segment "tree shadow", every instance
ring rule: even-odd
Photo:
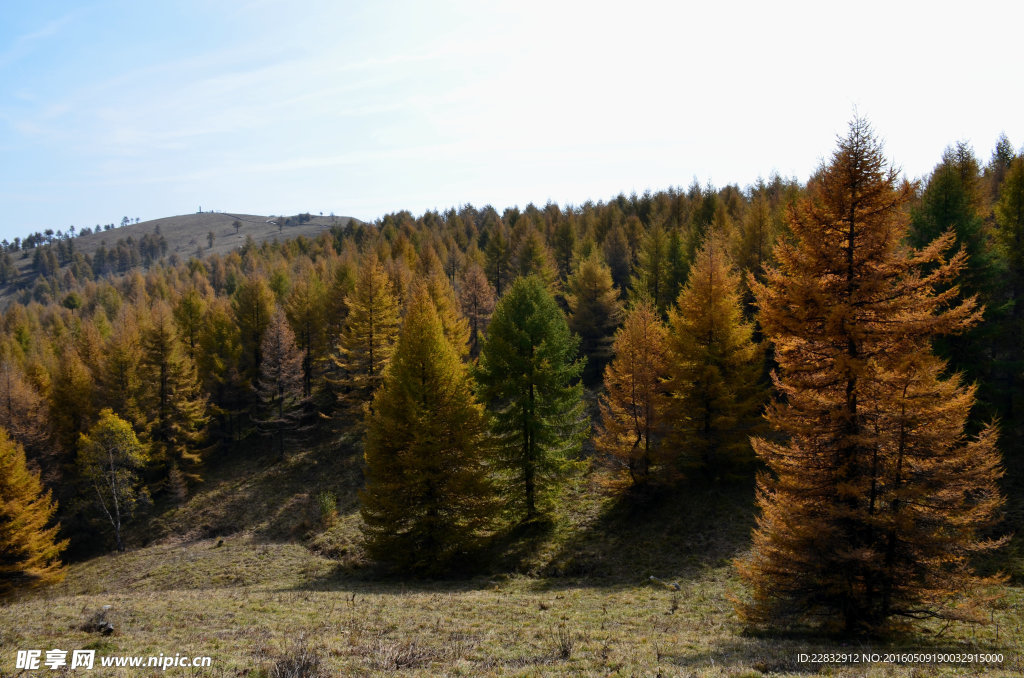
[[[570,537],[549,563],[544,574],[557,577],[582,577],[607,585],[641,582],[652,576],[668,581],[694,578],[707,569],[727,565],[749,545],[751,531],[755,524],[754,484],[752,480],[731,484],[699,484],[695,482],[676,486],[656,486],[632,488],[600,514],[597,519]]]

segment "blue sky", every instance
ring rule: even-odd
[[[774,172],[804,180],[828,153],[855,109],[871,120],[894,160],[913,178],[928,173],[947,144],[967,139],[984,163],[1001,131],[1019,148],[1024,141],[1024,96],[1015,41],[1024,16],[1021,3],[841,3],[777,3],[341,2],[213,1],[145,2],[6,2],[0,28],[0,237],[119,221],[124,216],[148,219],[209,209],[265,214],[329,211],[369,219],[404,208],[416,213],[461,204],[504,206],[609,199],[618,193],[710,182],[745,185]]]

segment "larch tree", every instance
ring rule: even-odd
[[[569,328],[581,338],[580,350],[587,359],[585,373],[588,384],[597,380],[611,356],[612,337],[622,320],[622,307],[618,293],[614,288],[610,270],[599,253],[595,253],[580,262],[567,283],[565,297],[569,312],[568,320]]]
[[[261,348],[262,360],[258,379],[255,387],[260,404],[260,410],[257,420],[261,432],[274,438],[280,460],[284,460],[286,452],[286,436],[301,429],[304,406],[308,401],[304,394],[303,357],[296,345],[295,336],[283,311],[277,310],[264,333]]]
[[[370,556],[408,573],[441,574],[461,565],[478,549],[493,520],[497,506],[485,456],[487,428],[484,408],[476,401],[468,368],[462,363],[461,352],[446,337],[429,292],[421,285],[414,293],[403,321],[394,354],[367,421],[365,456],[366,487],[360,494],[365,545]]]
[[[688,279],[669,317],[671,331],[668,387],[671,393],[672,445],[679,450],[680,469],[687,473],[698,471],[711,480],[728,479],[749,470],[754,460],[749,437],[761,420],[761,412],[765,399],[765,389],[760,383],[764,366],[762,349],[753,340],[753,325],[744,321],[740,276],[733,266],[720,235],[712,228],[695,256]]]
[[[647,298],[663,316],[673,299],[669,298],[671,270],[668,254],[669,239],[659,222],[651,225],[643,237],[637,256],[638,260],[631,286],[634,298]]]
[[[635,486],[644,484],[650,479],[652,466],[663,465],[665,461],[661,445],[667,422],[668,398],[664,383],[668,362],[668,330],[649,301],[640,301],[630,310],[621,328],[616,332],[613,347],[614,358],[604,371],[605,392],[600,401],[601,425],[595,442],[598,449],[610,455],[629,475]]]
[[[190,358],[196,360],[203,319],[206,307],[206,303],[199,291],[193,287],[182,294],[174,308],[174,318],[177,324],[182,340]]]
[[[103,367],[100,373],[99,384],[100,399],[102,403],[136,426],[144,426],[144,416],[140,409],[140,399],[142,392],[140,369],[142,355],[141,346],[141,336],[136,318],[138,314],[137,309],[126,306],[120,309],[110,335],[104,348]]]
[[[37,461],[45,454],[48,438],[46,405],[38,390],[30,383],[21,367],[7,355],[0,359],[0,427],[8,432],[12,440],[20,444],[33,459]]]
[[[578,339],[570,331],[564,316],[541,277],[530,276],[516,280],[495,308],[479,360],[477,373],[483,399],[492,409],[492,431],[497,447],[496,467],[505,473],[511,507],[528,521],[538,517],[588,433],[580,378],[585,360],[577,359]]]
[[[199,340],[200,349],[197,356],[197,366],[204,389],[211,397],[210,408],[215,420],[215,434],[222,439],[236,439],[241,435],[240,416],[248,398],[244,381],[240,369],[243,351],[240,334],[230,303],[223,297],[211,301],[205,312]]]
[[[250,385],[256,380],[261,360],[260,349],[263,335],[275,307],[275,296],[264,276],[258,275],[245,279],[232,296],[232,306],[240,336],[243,351],[240,372]]]
[[[307,398],[312,396],[322,362],[325,358],[327,350],[327,313],[329,305],[327,288],[315,273],[310,273],[296,281],[292,288],[285,307],[288,319],[295,332],[295,342],[302,354],[302,379],[303,393]]]
[[[469,350],[470,330],[468,320],[461,312],[455,292],[443,270],[436,270],[426,278],[425,287],[434,303],[436,311],[446,338],[458,351],[461,357],[465,357]]]
[[[199,481],[202,458],[202,446],[205,440],[208,417],[206,413],[206,396],[202,393],[195,364],[189,357],[182,346],[169,310],[165,305],[160,304],[155,308],[149,325],[142,333],[140,366],[143,377],[143,392],[141,403],[149,418],[146,429],[151,447],[150,454],[155,465],[168,473],[175,466],[190,480]]]
[[[384,370],[394,349],[399,324],[399,304],[394,294],[388,273],[377,258],[369,257],[362,262],[353,291],[347,300],[348,318],[337,345],[332,361],[340,373],[337,383],[342,412],[349,418],[344,427],[358,432],[364,430],[365,409],[370,403],[374,392],[383,380]]]
[[[44,491],[38,474],[28,470],[24,451],[18,443],[8,438],[6,431],[0,427],[0,600],[10,597],[19,591],[43,586],[61,581],[65,575],[65,569],[58,557],[68,544],[67,540],[57,541],[58,525],[50,525],[57,508],[49,490]]]
[[[131,425],[108,409],[100,411],[98,420],[87,433],[80,434],[77,459],[79,473],[92,491],[98,505],[113,528],[117,551],[124,551],[123,527],[131,518],[139,501],[148,501],[148,493],[141,480],[141,474],[149,461],[148,448],[140,443]]]
[[[603,249],[606,260],[609,266],[614,285],[618,288],[620,296],[624,297],[627,288],[632,267],[632,257],[628,241],[621,226],[616,225],[607,233],[603,245]]]
[[[535,275],[542,279],[546,285],[553,289],[558,282],[558,269],[553,256],[542,235],[535,229],[529,228],[519,243],[516,259],[516,274],[521,277]]]
[[[461,278],[459,286],[459,300],[462,312],[468,321],[470,332],[469,344],[471,358],[479,355],[481,336],[487,325],[495,304],[495,291],[489,282],[480,265],[476,263],[471,263],[464,272]]]
[[[990,579],[974,575],[969,559],[1001,545],[984,534],[996,522],[1002,502],[997,483],[1001,471],[995,431],[987,426],[976,439],[964,439],[964,426],[974,398],[974,388],[961,385],[957,377],[943,378],[944,362],[932,354],[931,341],[937,334],[961,331],[978,321],[980,313],[973,300],[957,302],[957,288],[948,284],[966,264],[963,252],[944,259],[955,237],[950,232],[916,251],[901,244],[908,231],[904,207],[912,190],[885,161],[881,145],[865,120],[857,118],[790,215],[791,238],[776,247],[777,264],[767,270],[764,283],[752,283],[765,335],[774,345],[778,370],[774,380],[781,397],[769,408],[768,420],[778,437],[753,440],[756,452],[770,470],[758,482],[759,517],[750,557],[737,563],[750,595],[739,609],[746,622],[759,626],[810,624],[847,633],[881,633],[927,618],[984,620],[973,604]]]
[[[512,265],[512,250],[504,231],[499,222],[491,232],[485,248],[486,263],[485,271],[489,280],[496,290],[496,294],[499,298],[506,289],[513,276]]]

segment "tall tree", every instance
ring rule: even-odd
[[[67,540],[57,541],[58,525],[49,525],[57,508],[49,490],[44,492],[38,473],[29,472],[24,452],[20,445],[8,437],[6,431],[0,427],[0,601],[18,591],[59,582],[65,577],[65,569],[58,556],[67,546]]]
[[[243,351],[239,329],[234,319],[234,314],[230,305],[223,297],[212,301],[206,310],[199,339],[200,350],[197,357],[197,365],[204,389],[211,395],[210,409],[215,421],[214,434],[223,439],[235,439],[241,435],[240,416],[248,398],[244,381],[240,371]]]
[[[486,327],[495,304],[495,290],[488,281],[481,267],[477,263],[472,263],[467,267],[462,276],[459,287],[459,300],[462,311],[469,323],[470,333],[470,356],[475,357],[479,355],[481,336]]]
[[[113,528],[117,551],[125,551],[122,534],[123,526],[133,515],[139,501],[148,499],[148,493],[141,481],[140,474],[149,461],[148,450],[139,441],[130,424],[108,409],[100,411],[99,419],[88,432],[79,436],[77,463],[80,475],[94,492],[97,503]]]
[[[995,211],[997,225],[996,236],[1009,275],[1006,285],[1009,289],[1008,330],[1005,334],[1007,345],[1003,353],[1008,356],[1003,372],[1008,383],[1006,390],[1009,395],[1007,406],[1007,421],[1015,438],[1024,435],[1021,425],[1024,421],[1021,415],[1024,411],[1024,155],[1012,161],[1003,181]]]
[[[174,317],[180,332],[181,337],[190,358],[196,360],[199,341],[206,304],[201,294],[195,288],[191,288],[182,295],[174,307]]]
[[[499,223],[491,232],[485,248],[486,262],[485,269],[488,278],[495,289],[498,297],[502,295],[512,277],[512,254],[511,247],[504,232]]]
[[[296,281],[293,286],[286,305],[287,316],[295,332],[295,342],[302,354],[302,380],[303,392],[306,397],[312,397],[315,382],[322,361],[325,357],[327,344],[327,310],[329,305],[327,290],[318,276],[312,273]]]
[[[973,575],[969,558],[1001,543],[982,536],[995,521],[1002,501],[996,484],[1000,471],[994,431],[987,427],[976,440],[965,441],[963,431],[975,390],[942,375],[943,362],[931,354],[930,341],[937,333],[961,331],[980,319],[973,300],[957,303],[955,289],[940,290],[966,265],[962,253],[943,259],[954,238],[949,233],[916,252],[900,245],[907,232],[904,208],[910,189],[887,164],[881,146],[865,120],[857,119],[790,216],[793,239],[776,247],[777,264],[753,287],[766,337],[773,342],[779,369],[775,382],[782,395],[769,409],[769,421],[780,438],[754,440],[755,449],[772,473],[759,479],[758,502],[761,512],[750,558],[739,564],[751,598],[740,610],[749,623],[768,625],[814,622],[849,633],[878,632],[926,617],[981,619],[970,606],[975,591],[990,581]]]
[[[263,432],[274,437],[280,459],[285,460],[285,438],[289,433],[300,429],[303,413],[303,407],[307,400],[303,388],[303,359],[296,345],[295,337],[283,312],[279,310],[273,316],[263,336],[261,348],[262,359],[259,376],[255,387],[261,405],[258,425]]]
[[[621,226],[616,225],[608,233],[604,241],[603,250],[612,275],[613,282],[620,292],[620,296],[624,296],[627,288],[632,267],[632,258],[628,241]]]
[[[26,377],[23,370],[9,357],[2,357],[0,361],[0,427],[8,432],[12,440],[23,446],[28,454],[38,462],[46,451],[48,435],[46,422],[47,414],[45,403],[41,395]]]
[[[430,574],[447,572],[475,550],[493,518],[496,503],[483,452],[487,430],[484,409],[474,398],[472,383],[460,353],[446,337],[429,292],[422,285],[416,290],[404,319],[395,351],[369,417],[365,453],[366,488],[360,495],[366,547],[371,556],[406,571]]]
[[[671,356],[669,369],[673,428],[670,435],[677,449],[682,451],[680,463],[683,470],[699,470],[711,479],[723,479],[749,468],[754,459],[748,438],[760,421],[760,411],[765,401],[765,389],[759,384],[764,362],[761,348],[752,340],[753,326],[743,320],[742,294],[739,275],[733,267],[720,234],[711,229],[695,256],[688,279],[669,318],[672,331],[670,340]]]
[[[240,335],[243,351],[240,372],[251,385],[257,377],[261,358],[260,348],[264,331],[268,325],[275,306],[274,295],[265,277],[258,275],[245,279],[233,295],[232,305]]]
[[[668,332],[654,308],[648,301],[641,301],[630,310],[623,325],[616,334],[613,346],[614,358],[604,371],[605,394],[600,402],[601,426],[595,442],[598,448],[608,454],[627,470],[634,484],[643,484],[649,479],[652,465],[662,464],[665,460],[660,447],[665,429],[668,399],[663,381],[668,365]]]
[[[583,385],[579,380],[585,361],[577,359],[578,339],[572,335],[562,312],[541,278],[531,276],[517,280],[496,306],[478,364],[478,374],[483,398],[493,409],[492,428],[498,448],[496,466],[507,474],[512,506],[528,520],[536,518],[566,469],[571,456],[578,452],[588,431],[582,396]]]
[[[195,365],[182,347],[169,309],[161,303],[154,310],[150,326],[143,330],[141,360],[144,388],[142,403],[149,417],[147,431],[151,447],[150,452],[153,461],[165,474],[176,465],[189,480],[198,480],[208,418],[206,414],[206,398],[201,390]]]
[[[339,380],[341,407],[348,420],[345,427],[355,431],[364,431],[364,411],[383,378],[383,373],[393,351],[398,329],[399,305],[392,291],[392,286],[385,268],[374,256],[362,262],[354,289],[347,301],[348,319],[332,359],[341,374]]]
[[[610,271],[600,254],[595,253],[580,263],[567,283],[566,300],[569,311],[568,323],[571,330],[581,337],[581,353],[588,359],[584,373],[589,384],[597,380],[611,356],[611,345],[614,332],[622,320],[622,308],[617,291],[614,289]]]
[[[637,298],[646,297],[663,316],[673,300],[669,297],[671,268],[668,256],[669,239],[660,223],[654,223],[643,237],[638,254],[638,261],[632,285],[633,294]]]

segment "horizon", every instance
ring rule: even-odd
[[[503,4],[482,10],[463,1],[428,8],[409,1],[345,7],[314,0],[296,6],[265,0],[214,8],[191,0],[155,7],[113,0],[80,5],[71,1],[19,7],[0,30],[0,74],[6,86],[0,109],[0,146],[5,156],[1,194],[7,208],[0,238],[120,222],[124,216],[145,221],[202,210],[267,215],[324,212],[372,222],[387,213],[491,205],[496,209],[552,202],[564,207],[693,184],[747,187],[774,174],[804,183],[828,155],[854,113],[866,117],[886,144],[886,154],[911,179],[927,177],[947,146],[966,140],[984,165],[1002,132],[1019,152],[1024,141],[1024,95],[1013,87],[1013,41],[993,39],[990,28],[1024,18],[1023,8],[983,2],[952,17],[872,1],[851,17],[812,3],[789,3],[782,9],[746,3],[742,8],[662,8],[650,2],[624,12],[614,5]]]

